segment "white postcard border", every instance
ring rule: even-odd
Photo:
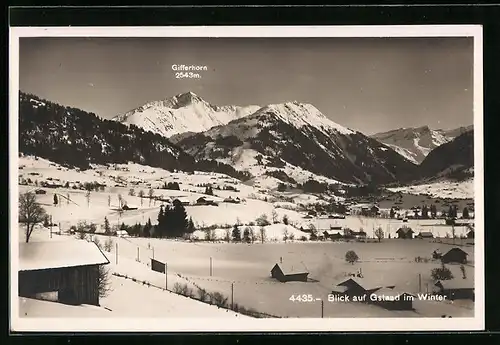
[[[411,25],[407,26],[246,26],[134,27],[10,27],[10,54],[9,68],[10,104],[9,138],[10,178],[9,192],[11,208],[9,213],[11,278],[10,289],[11,332],[49,332],[53,331],[66,332],[139,332],[143,331],[156,332],[221,332],[228,331],[239,332],[258,331],[285,332],[363,331],[435,331],[484,330],[484,191],[483,148],[483,54],[482,25]],[[18,186],[17,182],[18,168],[18,120],[19,64],[19,38],[24,37],[52,37],[58,37],[462,37],[466,36],[474,38],[474,168],[475,227],[475,309],[473,318],[308,318],[262,319],[244,318],[243,322],[237,319],[195,318],[61,318],[20,318],[18,300],[18,249],[19,231],[11,231],[17,225],[18,213]]]

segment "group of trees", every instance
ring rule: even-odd
[[[180,201],[177,199],[173,201],[172,206],[160,206],[160,210],[158,216],[158,223],[155,228],[154,237],[169,238],[176,238],[181,237],[185,234],[194,232],[195,228],[192,219],[187,217],[186,210]]]

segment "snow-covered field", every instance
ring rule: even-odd
[[[368,283],[394,285],[400,290],[413,293],[431,288],[430,270],[438,266],[437,262],[415,263],[416,256],[430,258],[432,251],[438,248],[444,252],[453,246],[431,240],[394,240],[397,230],[404,225],[410,226],[415,232],[430,231],[437,238],[452,234],[452,227],[443,225],[443,220],[410,220],[406,223],[393,219],[348,216],[344,219],[313,218],[305,219],[301,204],[323,202],[316,196],[297,193],[282,193],[288,201],[279,200],[279,196],[263,187],[243,184],[225,175],[206,173],[184,174],[133,164],[110,167],[96,166],[94,170],[80,171],[65,168],[44,160],[21,156],[19,173],[22,178],[41,181],[50,177],[61,184],[97,181],[105,185],[104,190],[91,192],[88,199],[85,191],[69,188],[39,188],[21,185],[20,192],[37,189],[44,189],[47,194],[37,194],[37,199],[52,217],[52,222],[60,225],[63,232],[79,221],[93,222],[101,226],[106,216],[111,225],[144,223],[149,219],[155,225],[161,202],[136,196],[141,189],[148,195],[149,188],[153,188],[153,194],[171,200],[176,198],[193,203],[201,196],[219,202],[218,206],[186,206],[186,211],[197,226],[216,226],[215,234],[218,240],[213,243],[141,238],[113,238],[113,247],[109,255],[112,272],[163,287],[166,283],[164,274],[153,272],[149,266],[151,257],[168,263],[168,288],[173,289],[175,283],[187,283],[195,292],[198,287],[230,297],[232,283],[236,303],[258,311],[284,317],[320,317],[320,302],[303,303],[289,301],[290,295],[309,294],[326,300],[326,295],[349,274],[361,269]],[[113,277],[113,292],[101,301],[103,306],[112,310],[107,313],[123,316],[202,316],[223,313],[227,316],[242,316],[120,277]],[[393,312],[371,305],[348,303],[325,303],[324,317],[414,317],[418,316],[438,317],[444,314],[455,316],[473,316],[473,302],[452,304],[420,301],[415,303],[416,312]],[[307,229],[312,225],[321,232],[333,226],[347,227],[356,231],[363,229],[371,238],[376,228],[381,227],[385,237],[380,243],[301,241],[301,237],[309,236],[299,228]],[[272,224],[274,217],[278,223],[265,226],[266,243],[223,243],[226,231],[223,227],[241,222],[241,233],[248,225],[257,235],[261,230],[255,221],[264,214]],[[288,264],[306,269],[310,274],[311,282],[278,283],[270,278],[270,269],[281,259]],[[46,228],[40,227],[33,232],[31,241],[75,241],[75,236],[50,234]],[[219,186],[232,185],[237,191],[214,189],[214,196],[203,195],[205,183]],[[467,252],[473,266],[474,248],[465,240],[457,239],[455,243]],[[119,194],[131,205],[138,209],[125,211],[120,215],[117,210]],[[354,265],[345,263],[344,257],[347,250],[355,250],[361,261]],[[21,302],[35,316],[42,307],[39,302]],[[181,190],[157,189],[165,182],[179,182]],[[240,204],[221,202],[228,196],[242,199]],[[454,227],[455,235],[460,236],[467,232],[466,227]],[[294,234],[295,240],[283,242],[284,233]],[[198,229],[192,236],[202,240],[206,234]],[[467,276],[472,280],[474,268],[467,265]],[[102,235],[94,235],[103,244],[108,237]],[[53,206],[54,193],[59,196],[59,205]],[[58,313],[58,307],[50,306],[48,313]],[[289,226],[281,223],[284,215],[288,218]],[[129,195],[130,189],[134,189],[134,195]]]
[[[470,179],[465,181],[459,182],[443,181],[427,184],[415,185],[392,188],[388,189],[394,192],[401,192],[420,195],[429,195],[433,197],[439,197],[459,199],[474,199],[474,180]]]

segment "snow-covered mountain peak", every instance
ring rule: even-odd
[[[133,124],[146,130],[168,137],[178,134],[188,132],[203,132],[215,126],[223,125],[233,120],[250,115],[259,109],[261,106],[218,106],[212,105],[193,92],[187,92],[162,100],[149,102],[144,105],[112,119],[127,125]]]
[[[354,134],[355,132],[330,120],[314,106],[308,103],[300,103],[296,101],[291,102],[287,102],[279,104],[271,104],[262,108],[256,112],[256,115],[261,114],[266,114],[274,116],[285,122],[298,128],[306,126],[314,127],[323,131],[334,130],[342,134],[347,135]]]

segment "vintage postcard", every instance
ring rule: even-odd
[[[484,329],[482,26],[358,26],[292,27],[10,27],[10,142],[11,330],[16,331],[294,331],[378,331],[477,330]]]

